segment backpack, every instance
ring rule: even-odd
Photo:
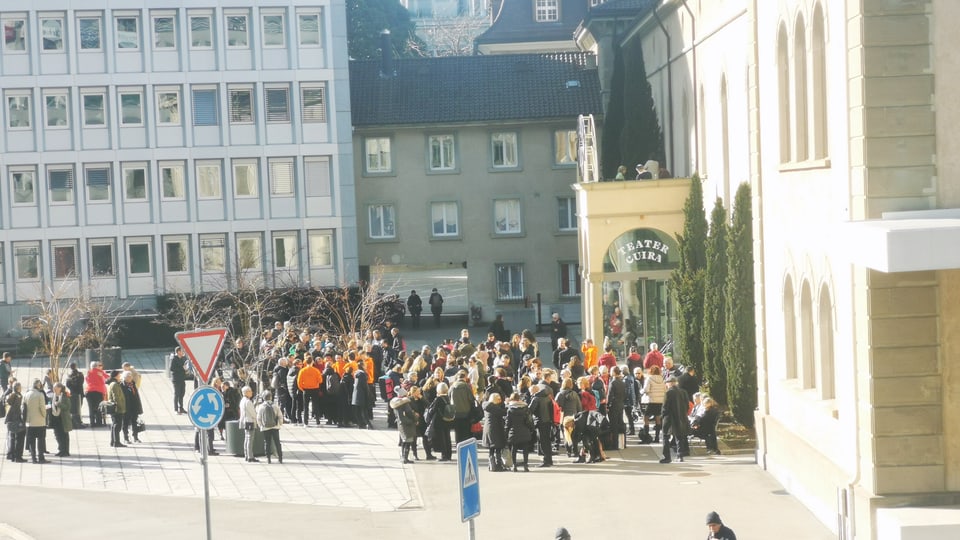
[[[278,418],[273,404],[268,402],[263,404],[258,412],[257,420],[262,429],[269,429],[277,427],[278,423]]]
[[[440,399],[444,402],[440,404],[443,409],[441,416],[443,420],[447,422],[451,422],[455,420],[456,416],[456,412],[455,408],[452,403],[441,397],[436,398]]]

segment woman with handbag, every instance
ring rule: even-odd
[[[122,384],[120,378],[123,372],[120,370],[113,370],[110,375],[111,382],[107,388],[107,393],[108,401],[101,403],[101,411],[112,416],[111,443],[111,447],[126,447],[126,445],[120,442],[120,436],[126,411],[126,402]]]
[[[139,432],[137,427],[139,417],[143,412],[141,398],[139,394],[139,389],[136,384],[136,377],[131,371],[123,371],[123,383],[122,390],[124,395],[125,407],[125,412],[123,418],[123,425],[122,429],[125,443],[130,444],[130,432],[132,427],[134,442],[141,442],[139,438]]]
[[[243,397],[240,402],[240,412],[239,421],[244,430],[245,435],[244,440],[244,453],[245,461],[250,462],[260,462],[255,458],[254,449],[254,444],[256,424],[256,407],[253,398],[253,393],[252,388],[248,386],[244,386],[242,390]]]

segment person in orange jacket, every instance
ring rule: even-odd
[[[322,373],[316,366],[312,357],[306,356],[304,365],[300,370],[297,376],[297,385],[303,392],[304,396],[303,398],[304,402],[302,412],[302,422],[304,426],[308,425],[311,413],[318,426],[320,422],[320,409],[321,385],[323,381]]]
[[[594,343],[593,340],[589,338],[583,341],[581,348],[583,355],[583,363],[585,371],[589,372],[590,368],[597,365],[598,361],[598,349]]]

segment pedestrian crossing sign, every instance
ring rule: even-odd
[[[457,444],[457,465],[461,507],[461,518],[463,522],[473,519],[480,514],[480,504],[477,457],[477,442],[474,437]]]

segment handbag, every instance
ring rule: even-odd
[[[469,419],[471,423],[475,423],[483,421],[484,414],[483,410],[474,398],[472,402],[471,407],[469,414]]]
[[[102,401],[99,405],[99,413],[106,415],[111,415],[116,414],[117,406],[114,401]]]
[[[134,426],[134,432],[137,434],[141,433],[145,431],[147,426],[146,425],[143,419],[139,418],[138,418],[136,423]]]

